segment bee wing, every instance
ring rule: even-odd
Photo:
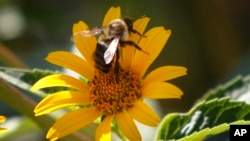
[[[119,41],[120,38],[114,38],[110,44],[107,50],[105,51],[104,55],[104,59],[106,64],[109,64],[112,60],[113,59],[117,49]]]
[[[103,31],[103,27],[96,27],[94,28],[93,28],[85,30],[80,31],[73,34],[74,39],[83,38],[89,37],[101,34]]]

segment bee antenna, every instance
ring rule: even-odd
[[[130,11],[129,6],[126,11],[126,17],[129,17],[129,9]]]

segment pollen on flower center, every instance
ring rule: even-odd
[[[141,98],[140,85],[140,77],[129,70],[125,70],[121,68],[120,69],[117,75],[112,70],[108,73],[104,73],[99,71],[97,71],[95,77],[90,84],[91,86],[91,93],[93,105],[94,106],[98,109],[107,114],[113,114],[122,110],[123,109],[127,109],[132,107],[134,102]]]

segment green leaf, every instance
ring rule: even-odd
[[[60,72],[47,70],[37,69],[28,70],[30,69],[20,69],[14,68],[0,67],[0,77],[13,85],[21,89],[28,91],[30,91],[31,86],[40,79],[46,76],[58,73]],[[68,89],[70,88],[60,87],[53,87],[49,88],[46,88],[41,91],[33,92],[31,92],[42,97],[46,96],[46,94]],[[82,80],[86,80],[83,78],[79,79]]]
[[[170,114],[165,117],[161,123],[159,127],[156,135],[155,140],[175,140],[188,141],[203,140],[207,138],[229,130],[229,125],[235,123],[233,124],[238,124],[242,123],[245,124],[249,124],[250,120],[250,76],[244,77],[238,76],[224,85],[220,85],[216,88],[207,92],[188,113],[178,113]]]
[[[221,133],[228,130],[229,124],[242,120],[242,119],[250,121],[250,105],[243,102],[232,101],[228,98],[222,98],[218,99],[214,99],[209,101],[204,101],[198,104],[189,112],[185,114],[171,114],[165,117],[159,127],[157,133],[156,140],[168,140],[175,139],[175,140],[184,138],[195,138],[204,139],[209,136],[216,134]],[[201,132],[203,134],[196,134]]]
[[[231,80],[225,84],[217,86],[217,88],[210,90],[204,94],[204,96],[197,102],[204,100],[208,101],[214,98],[222,98],[227,96],[230,97],[231,100],[244,101],[245,101],[250,104],[250,93],[249,95],[250,88],[249,90],[250,82],[250,75],[245,77],[239,76],[238,76]]]
[[[0,77],[4,79],[10,83],[14,85],[19,86],[20,83],[24,82],[29,85],[31,85],[33,84],[40,79],[46,76],[57,73],[49,70],[33,69],[32,70],[26,69],[9,68],[7,67],[0,67]],[[21,86],[22,88],[22,85]]]
[[[230,130],[229,129],[230,125],[226,123],[219,125],[212,128],[207,128],[198,132],[194,132],[191,136],[187,136],[178,140],[179,141],[196,141],[203,140],[205,136],[206,137],[207,137],[211,136],[216,135],[222,132]],[[230,124],[232,124],[241,125],[239,124],[245,125],[250,124],[250,123],[249,119],[248,121],[240,120],[241,121],[237,121]]]

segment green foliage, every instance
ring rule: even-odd
[[[210,90],[206,93],[204,95],[199,101],[204,100],[208,101],[214,98],[222,98],[226,96],[229,96],[231,100],[240,100],[241,98],[245,96],[249,96],[249,94],[247,94],[250,79],[250,76],[244,77],[244,78],[241,76],[237,76],[237,77],[233,79],[226,83],[227,84],[217,86],[217,88]]]
[[[169,140],[190,141],[203,140],[208,139],[208,137],[214,136],[229,130],[229,124],[250,124],[250,109],[249,100],[250,94],[249,87],[250,81],[249,77],[241,78],[243,77],[238,77],[223,85],[218,86],[216,89],[208,91],[197,103],[188,113],[175,113],[167,115],[162,121],[156,135],[155,140]]]
[[[21,84],[22,83],[25,83],[31,85],[32,85],[37,81],[42,78],[49,75],[56,73],[56,72],[49,71],[49,70],[33,69],[32,70],[26,69],[9,68],[7,67],[0,67],[0,77],[4,79],[10,83],[14,84],[12,85],[20,86],[17,84],[19,80]]]
[[[28,91],[30,91],[31,86],[40,79],[46,76],[54,74],[59,73],[59,72],[47,70],[37,69],[31,69],[33,70],[25,69],[18,69],[14,68],[0,67],[0,78],[2,78],[13,85],[14,85],[19,88]],[[69,89],[70,88],[60,87],[55,87],[51,88],[46,88],[41,91],[36,92],[34,93],[41,96],[45,96],[47,94],[63,90]]]

